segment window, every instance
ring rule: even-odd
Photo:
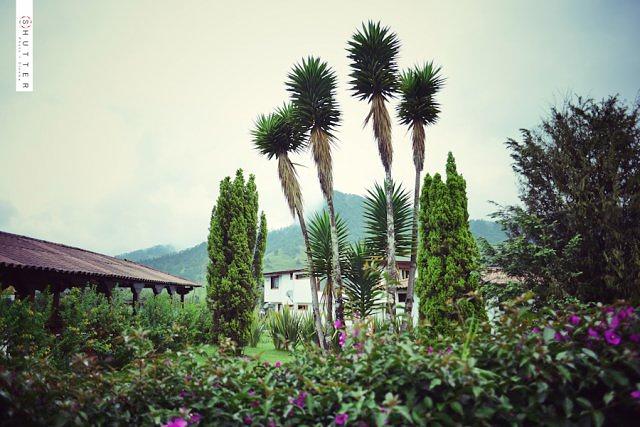
[[[298,310],[301,311],[307,311],[308,307],[308,305],[306,304],[298,304]]]
[[[309,277],[308,273],[296,273],[295,275],[295,279],[297,280],[304,279]]]
[[[409,270],[403,270],[405,269],[401,270],[401,278],[403,279],[407,279],[409,276]]]
[[[279,276],[271,276],[270,279],[270,288],[273,289],[279,289]]]
[[[406,302],[406,298],[407,296],[406,292],[398,292],[398,302],[400,303],[404,303]]]

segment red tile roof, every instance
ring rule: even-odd
[[[201,286],[188,280],[175,276],[129,261],[73,247],[0,231],[0,267],[4,266],[13,268],[44,271],[51,271],[66,274],[82,274],[96,277],[152,284],[162,284],[195,287]]]

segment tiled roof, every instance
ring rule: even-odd
[[[197,287],[200,286],[188,280],[175,276],[129,261],[73,247],[0,231],[0,266],[39,271],[51,271],[66,274],[80,274],[103,278],[153,284],[161,284]]]

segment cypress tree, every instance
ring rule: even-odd
[[[421,195],[419,221],[420,243],[418,255],[418,278],[416,291],[420,300],[419,309],[421,320],[425,320],[439,332],[445,331],[451,327],[453,323],[475,316],[484,316],[483,307],[473,292],[478,284],[478,251],[473,237],[469,229],[466,190],[466,181],[457,171],[454,156],[449,152],[446,168],[446,181],[437,173],[432,177],[426,174]]]
[[[213,318],[212,337],[214,342],[218,343],[224,338],[229,338],[242,348],[246,343],[248,328],[257,297],[256,286],[256,268],[261,268],[261,262],[256,261],[255,257],[262,256],[264,250],[255,250],[259,243],[257,226],[258,210],[258,195],[253,174],[246,182],[241,169],[236,172],[235,180],[228,177],[221,181],[219,197],[212,211],[208,243],[209,264],[207,271],[207,300]],[[266,229],[266,219],[263,223]]]

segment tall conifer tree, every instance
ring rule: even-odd
[[[256,302],[256,268],[262,264],[253,257],[261,257],[263,251],[255,251],[258,235],[257,225],[258,211],[258,195],[253,174],[246,182],[242,170],[238,170],[234,179],[227,177],[220,184],[220,194],[212,212],[208,244],[209,265],[207,271],[207,301],[213,317],[212,337],[214,342],[218,343],[224,338],[228,338],[235,342],[240,348],[246,344],[251,314]]]
[[[453,322],[462,321],[474,316],[479,317],[484,315],[483,307],[473,292],[478,284],[478,250],[469,228],[467,207],[466,182],[457,171],[454,156],[449,152],[446,168],[446,181],[442,181],[441,174],[427,175],[424,180],[420,203],[420,245],[418,255],[418,280],[416,288],[420,301],[419,311],[421,320],[425,320],[439,331],[447,330]]]

